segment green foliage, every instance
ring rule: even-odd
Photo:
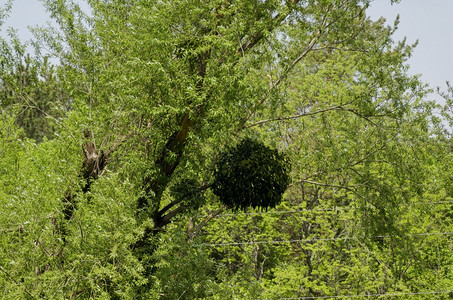
[[[177,183],[170,188],[170,192],[175,199],[183,203],[190,208],[194,210],[198,210],[205,202],[206,200],[200,183],[193,179],[187,179],[183,178],[181,182]]]
[[[416,77],[407,74],[407,61],[414,46],[393,40],[394,27],[386,26],[383,20],[373,21],[366,16],[367,0],[259,1],[148,1],[136,0],[86,1],[89,11],[72,0],[50,1],[43,2],[59,28],[34,28],[37,50],[46,48],[50,57],[26,55],[27,43],[21,43],[12,29],[6,32],[9,38],[0,40],[0,294],[6,299],[243,299],[356,296],[423,293],[448,291],[452,285],[452,143],[451,130],[445,125],[452,121],[452,87],[445,93],[446,103],[439,116],[437,105],[425,99],[429,90]],[[9,4],[0,10],[0,19],[8,16]],[[448,294],[427,294],[426,298],[445,298]]]
[[[160,297],[150,294],[149,298],[166,299],[203,299],[213,295],[213,290],[215,287],[213,276],[215,270],[213,260],[208,257],[205,249],[191,242],[188,242],[185,234],[176,229],[170,231],[172,235],[166,234],[161,241],[162,245],[153,256],[156,262],[156,271],[153,275],[154,285],[155,291]]]
[[[245,139],[236,146],[222,153],[216,165],[214,177],[213,190],[223,204],[230,208],[246,210],[248,207],[265,209],[274,207],[280,203],[283,195],[289,183],[289,176],[290,166],[288,160],[276,150],[271,149],[259,142],[249,139]]]

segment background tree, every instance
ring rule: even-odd
[[[1,96],[0,107],[9,114],[15,116],[16,123],[23,128],[25,133],[28,137],[40,142],[45,138],[53,138],[60,120],[70,108],[71,102],[69,95],[65,94],[65,90],[59,81],[56,68],[49,62],[49,56],[42,56],[38,59],[34,59],[30,55],[25,53],[30,44],[21,42],[14,30],[10,29],[8,32],[10,42],[2,39],[1,42],[2,57],[0,69],[1,76],[0,87],[0,92]]]

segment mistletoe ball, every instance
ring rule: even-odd
[[[277,151],[266,146],[262,143],[251,139],[245,139],[235,147],[230,148],[226,151],[222,153],[216,165],[214,176],[213,190],[223,204],[229,208],[245,210],[250,207],[263,209],[272,208],[281,202],[282,196],[290,181],[289,176],[290,166],[289,162],[285,156]]]

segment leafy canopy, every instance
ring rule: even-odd
[[[453,285],[452,244],[448,234],[453,232],[451,136],[435,113],[436,105],[426,100],[427,88],[414,76],[407,75],[407,65],[413,46],[393,40],[394,27],[366,16],[370,0],[101,0],[44,0],[45,5],[57,26],[35,29],[36,56],[26,56],[26,48],[9,29],[9,39],[0,39],[0,293],[7,299],[240,299],[329,297],[443,291]],[[451,122],[451,93],[442,117]],[[10,2],[0,10],[0,25],[11,9]]]

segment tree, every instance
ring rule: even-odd
[[[50,64],[48,56],[43,56],[39,59],[33,59],[29,54],[25,54],[30,45],[29,43],[22,43],[13,29],[6,31],[9,36],[9,42],[1,38],[0,43],[2,54],[0,69],[1,78],[0,85],[0,106],[3,111],[8,111],[9,114],[15,116],[16,123],[23,128],[27,137],[32,138],[39,142],[46,138],[53,138],[60,120],[71,107],[70,98],[65,93],[65,89],[58,80],[58,75],[55,68]],[[8,11],[8,5],[5,9],[6,14]]]
[[[403,209],[424,198],[429,189],[431,169],[439,167],[429,152],[437,143],[432,137],[429,103],[421,100],[426,90],[415,77],[407,76],[405,63],[413,46],[391,41],[395,28],[384,26],[384,20],[372,21],[365,14],[370,1],[276,1],[165,1],[111,0],[87,2],[88,10],[71,1],[45,1],[45,5],[60,28],[36,30],[37,40],[59,59],[53,78],[34,76],[37,85],[61,92],[69,105],[61,119],[47,111],[55,98],[33,87],[27,97],[44,100],[38,111],[46,112],[58,126],[49,130],[59,138],[34,144],[6,116],[1,128],[14,134],[0,137],[21,151],[6,150],[7,161],[18,161],[22,169],[2,173],[2,179],[11,184],[2,193],[2,227],[6,228],[1,259],[3,292],[13,297],[56,298],[135,298],[254,297],[262,295],[299,296],[320,296],[347,293],[383,293],[427,288],[412,282],[424,269],[410,270],[416,252],[424,256],[431,243],[415,242],[402,233],[421,225],[429,217],[420,210],[411,209],[400,218]],[[294,221],[294,215],[248,217],[226,222],[214,217],[224,209],[211,188],[215,166],[226,146],[239,144],[248,137],[287,154],[292,165],[291,183],[278,209],[327,211],[323,216],[314,212]],[[300,240],[277,249],[270,243],[242,243],[245,236],[257,242],[261,234],[276,240]],[[230,237],[240,250],[225,250],[213,244],[222,243],[228,228],[236,233]],[[20,70],[21,61],[16,58],[17,64],[1,75],[3,83]],[[17,199],[23,215],[6,214],[16,210],[10,199]],[[365,285],[353,287],[352,283],[369,277]],[[46,71],[46,64],[38,57],[36,61]],[[196,274],[186,281],[189,268]],[[189,222],[187,241],[183,238]],[[436,188],[429,193],[441,195]],[[196,217],[206,211],[206,218]],[[21,103],[14,97],[9,102]]]
[[[57,126],[60,118],[64,116],[65,112],[69,110],[70,104],[67,97],[57,81],[55,70],[49,65],[48,61],[45,57],[42,64],[37,64],[29,55],[24,58],[24,62],[19,61],[18,65],[13,67],[13,71],[9,74],[2,76],[2,100],[1,104],[2,108],[12,111],[19,126],[23,128],[28,137],[40,142],[45,138],[52,138]]]

